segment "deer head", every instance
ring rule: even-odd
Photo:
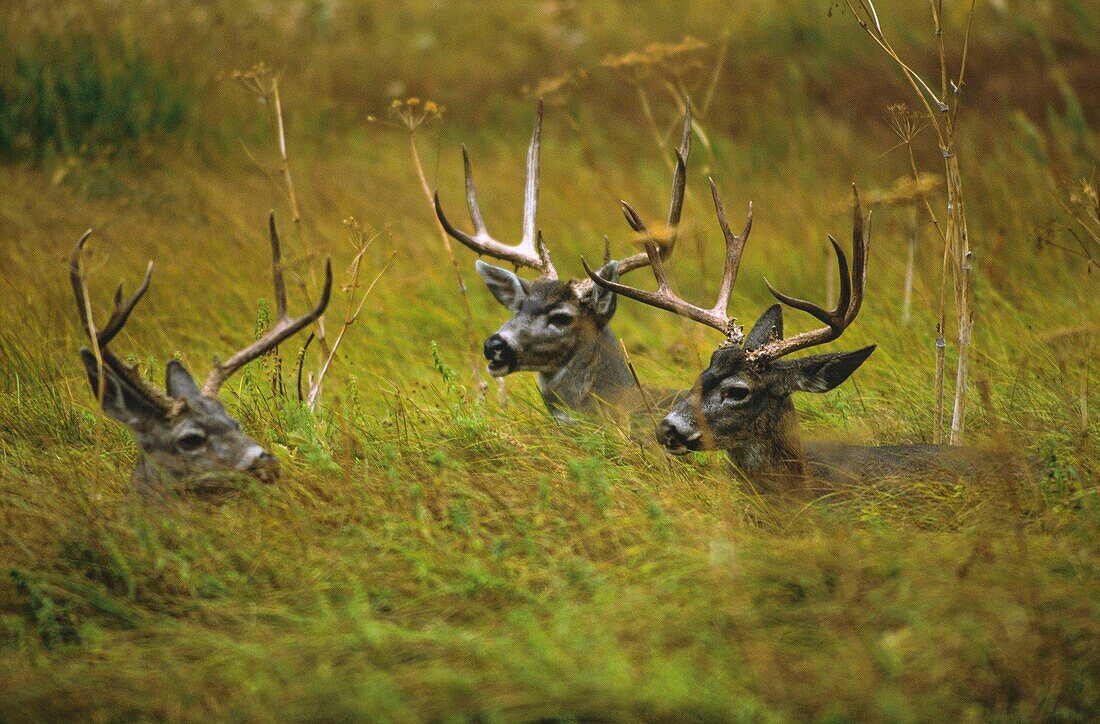
[[[717,303],[707,310],[690,304],[673,293],[654,244],[647,242],[658,287],[657,292],[638,290],[604,278],[584,265],[594,282],[627,297],[672,312],[721,331],[727,338],[712,355],[709,366],[698,378],[691,391],[658,425],[657,438],[672,453],[709,449],[725,449],[743,470],[754,471],[779,465],[801,466],[801,449],[791,395],[796,392],[825,392],[844,382],[874,350],[873,345],[851,353],[828,353],[784,360],[791,353],[836,340],[859,314],[865,285],[867,246],[858,196],[853,185],[853,264],[850,272],[842,246],[829,236],[838,260],[841,293],[836,307],[831,310],[782,294],[768,283],[769,290],[782,303],[810,314],[826,326],[784,338],[781,306],[777,304],[766,310],[747,335],[726,311],[743,250],[752,226],[752,204],[742,234],[731,233],[715,184],[710,182],[716,213],[726,241],[725,265]]]
[[[516,268],[527,267],[539,273],[537,280],[529,281],[510,270],[478,261],[475,268],[497,301],[514,315],[486,341],[483,350],[492,376],[503,376],[516,371],[533,371],[553,376],[581,349],[591,346],[606,328],[616,309],[616,293],[586,280],[560,281],[536,222],[539,181],[539,160],[542,108],[540,100],[528,151],[522,236],[519,244],[509,245],[499,242],[489,235],[479,210],[468,152],[463,145],[463,154],[467,202],[475,233],[469,234],[456,228],[445,215],[437,191],[435,195],[435,207],[438,219],[448,234],[474,251],[511,264]],[[659,255],[666,256],[671,251],[682,210],[687,158],[690,150],[691,109],[686,109],[673,179],[666,236],[657,245]],[[617,261],[606,259],[600,275],[615,282],[622,275],[650,263],[648,253],[639,253]],[[628,218],[639,219],[633,209],[623,202]]]
[[[316,321],[329,302],[332,280],[331,263],[326,263],[326,277],[319,304],[307,314],[293,319],[288,316],[278,237],[273,214],[269,218],[277,317],[269,332],[222,363],[216,363],[201,389],[184,365],[174,359],[167,363],[165,390],[159,390],[144,379],[136,367],[124,364],[109,347],[150,285],[154,265],[150,261],[142,285],[124,303],[121,284],[115,294],[115,308],[103,328],[95,328],[81,262],[82,252],[92,232],[86,232],[77,243],[70,262],[70,276],[81,321],[93,348],[80,351],[94,395],[100,400],[105,414],[131,429],[143,454],[132,477],[139,492],[148,494],[175,486],[206,490],[218,488],[218,474],[244,473],[273,484],[280,474],[277,459],[243,431],[239,423],[229,415],[216,395],[224,382],[244,365]]]

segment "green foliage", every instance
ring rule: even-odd
[[[69,36],[37,35],[28,40],[0,42],[0,155],[39,158],[56,155],[109,155],[121,151],[133,151],[137,142],[152,142],[183,130],[196,99],[196,90],[183,76],[115,33],[77,33]]]

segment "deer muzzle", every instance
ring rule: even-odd
[[[483,352],[488,364],[488,370],[491,375],[497,377],[506,375],[515,370],[517,362],[517,355],[515,350],[501,334],[494,334],[488,338],[484,344]]]
[[[658,423],[656,434],[657,440],[672,454],[680,455],[703,449],[701,432],[678,415],[670,414]]]
[[[256,445],[242,467],[244,471],[267,484],[273,484],[277,482],[280,476],[280,467],[278,459],[271,453]]]

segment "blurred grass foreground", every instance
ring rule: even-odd
[[[943,246],[915,197],[942,184],[942,159],[909,88],[841,2],[583,2],[301,1],[6,2],[0,25],[0,721],[258,720],[1093,721],[1100,715],[1100,479],[1097,375],[1100,119],[1100,5],[1090,1],[977,0],[958,130],[974,269],[975,325],[966,439],[1032,463],[1022,483],[979,485],[965,479],[860,490],[809,502],[759,494],[715,453],[672,460],[643,432],[592,423],[558,426],[546,415],[530,374],[481,392],[477,345],[506,318],[473,272],[473,254],[453,249],[468,289],[471,325],[409,149],[416,147],[425,181],[457,209],[462,191],[460,143],[469,146],[488,225],[510,242],[520,227],[524,150],[537,96],[546,100],[539,221],[563,275],[580,275],[579,257],[632,251],[617,201],[629,198],[648,219],[663,213],[677,100],[690,94],[698,116],[681,240],[671,272],[685,298],[710,299],[722,247],[704,186],[713,175],[731,211],[754,201],[756,223],[731,307],[750,320],[771,303],[762,276],[818,298],[829,259],[825,234],[847,235],[849,182],[857,181],[875,215],[866,304],[842,346],[880,345],[851,383],[797,403],[806,435],[880,444],[931,442]],[[301,340],[254,364],[221,393],[229,411],[283,463],[279,487],[248,489],[232,499],[146,506],[128,488],[136,451],[132,436],[97,410],[76,352],[84,340],[66,281],[66,258],[84,228],[98,230],[87,267],[97,310],[120,279],[132,288],[150,258],[157,269],[151,290],[114,347],[158,381],[172,357],[198,370],[253,338],[270,314],[265,218],[273,207],[284,227],[294,295],[317,288],[309,272],[328,254],[342,279],[360,251],[364,282],[382,274],[345,341],[312,414],[293,391]],[[622,303],[613,323],[645,383],[686,388],[717,341],[674,316]],[[923,75],[938,79],[938,48],[927,3],[879,0],[882,30]],[[278,81],[295,199],[288,199],[269,97],[240,81],[250,71]],[[970,2],[943,2],[946,52],[956,67]],[[334,319],[357,293],[343,288],[332,305]],[[948,370],[954,365],[953,329],[946,329]]]

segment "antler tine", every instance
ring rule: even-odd
[[[151,403],[167,413],[175,407],[172,400],[144,379],[135,367],[125,365],[108,349],[108,345],[121,330],[136,306],[150,286],[154,262],[149,262],[142,283],[131,297],[123,303],[121,283],[116,290],[114,308],[103,329],[97,331],[91,315],[89,296],[86,288],[81,261],[82,252],[93,231],[89,228],[77,242],[70,260],[70,279],[82,325],[90,341],[94,342],[103,364],[110,367],[120,376],[124,378]]]
[[[840,284],[839,301],[834,309],[827,310],[811,302],[781,293],[765,280],[770,291],[783,304],[807,313],[825,324],[826,326],[767,344],[755,351],[755,356],[776,358],[837,339],[855,319],[862,305],[866,280],[866,266],[868,239],[864,234],[864,223],[857,189],[853,183],[853,255],[852,266],[849,271],[846,255],[840,245],[833,236],[828,236],[837,258]],[[856,283],[854,289],[852,283],[853,277]]]
[[[244,365],[274,348],[283,341],[310,325],[319,318],[326,308],[330,298],[333,279],[331,260],[326,260],[324,284],[318,304],[309,312],[302,316],[291,319],[287,313],[277,230],[273,213],[269,218],[273,258],[273,278],[279,315],[272,327],[263,337],[233,355],[223,363],[216,362],[203,386],[202,395],[209,397],[214,397],[224,382]]]
[[[753,205],[750,201],[744,229],[740,235],[735,235],[731,232],[714,178],[709,178],[713,201],[717,217],[725,240],[726,252],[722,280],[715,308],[723,311],[727,309],[730,297],[736,280],[743,251],[752,227],[753,217]]]
[[[727,344],[739,344],[742,339],[742,330],[727,312],[729,300],[736,277],[744,247],[751,229],[753,215],[751,202],[744,230],[739,236],[731,233],[715,184],[711,179],[711,187],[717,216],[724,235],[726,254],[721,285],[715,305],[707,310],[686,301],[672,293],[664,267],[662,256],[658,247],[649,236],[643,223],[627,204],[623,204],[625,215],[635,231],[646,236],[645,247],[648,260],[659,288],[654,292],[645,291],[607,280],[592,271],[583,258],[584,268],[594,283],[630,298],[693,320],[720,331],[727,336]]]
[[[518,267],[527,267],[537,271],[546,278],[557,279],[557,274],[536,224],[536,218],[539,176],[539,155],[543,107],[540,99],[537,111],[535,124],[527,156],[523,228],[521,241],[515,245],[508,245],[494,239],[488,232],[479,208],[469,155],[466,146],[462,147],[467,205],[474,228],[474,235],[461,231],[450,222],[443,211],[438,190],[434,193],[434,205],[437,217],[447,234],[480,255],[486,255],[512,264]]]
[[[537,106],[536,119],[527,154],[524,201],[524,208],[521,247],[533,246],[536,239],[536,216],[538,200],[541,127],[543,115],[543,102],[540,97]]]
[[[582,256],[582,264],[590,279],[597,285],[639,302],[662,309],[698,322],[718,330],[730,336],[731,320],[723,314],[716,314],[713,309],[706,310],[691,304],[671,292],[656,244],[646,241],[646,249],[652,264],[653,273],[658,282],[658,289],[653,292],[642,290],[620,283],[607,280],[602,277],[588,265],[587,261]]]
[[[81,320],[89,337],[95,335],[97,345],[101,348],[106,347],[122,329],[136,306],[148,289],[151,282],[153,262],[149,262],[142,282],[132,296],[123,303],[122,296],[122,284],[117,287],[114,298],[114,308],[107,322],[101,330],[96,330],[85,304],[86,293],[80,261],[84,247],[93,232],[89,228],[79,240],[70,259],[70,276]]]
[[[689,99],[686,104],[680,143],[676,151],[676,160],[671,189],[668,219],[665,231],[666,237],[660,245],[660,255],[665,259],[672,251],[676,240],[685,197],[686,177],[686,164],[690,153],[692,130],[692,107]],[[649,254],[641,251],[620,261],[618,267],[620,275],[649,264]],[[643,233],[640,227],[644,227],[637,213],[624,200],[622,204],[627,215],[627,221],[636,232]]]

